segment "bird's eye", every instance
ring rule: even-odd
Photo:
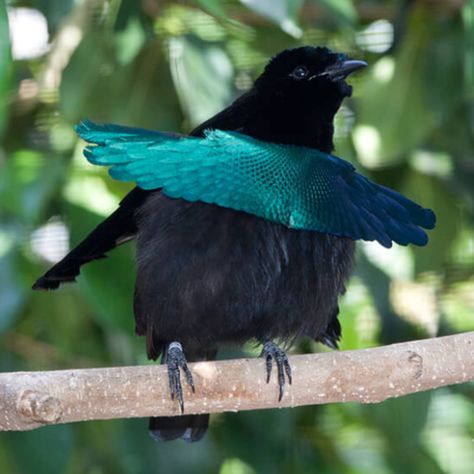
[[[298,80],[300,80],[304,78],[309,74],[309,70],[305,66],[301,65],[295,68],[290,75],[292,77]]]

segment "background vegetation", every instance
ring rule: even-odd
[[[230,102],[252,83],[269,57],[282,49],[303,44],[324,45],[368,61],[371,67],[351,80],[356,91],[337,117],[337,154],[354,162],[365,174],[402,192],[436,211],[439,223],[426,249],[397,247],[388,251],[375,244],[360,244],[357,270],[342,304],[343,349],[351,349],[474,329],[474,1],[240,0],[159,1],[155,0],[27,0],[0,2],[0,371],[33,370],[146,363],[143,342],[135,336],[131,305],[134,275],[133,248],[129,244],[113,252],[113,257],[87,266],[77,283],[52,294],[30,292],[32,282],[116,206],[129,187],[112,180],[81,158],[82,145],[71,129],[82,118],[167,130],[186,131]],[[349,404],[213,416],[210,434],[198,445],[156,444],[147,436],[145,420],[94,422],[45,428],[32,432],[0,434],[0,473],[212,473],[227,474],[282,473],[406,474],[471,473],[474,465],[473,386],[464,385],[368,406]],[[324,350],[305,341],[297,350]]]

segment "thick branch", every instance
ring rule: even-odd
[[[474,332],[451,336],[392,345],[373,349],[294,356],[290,357],[293,373],[293,385],[287,387],[283,399],[279,404],[275,373],[268,387],[265,381],[264,361],[260,359],[245,359],[189,364],[195,378],[196,394],[185,388],[185,413],[208,413],[355,401],[362,403],[375,403],[390,398],[443,386],[474,381]],[[178,405],[170,400],[166,368],[159,365],[54,371],[46,372],[21,372],[0,374],[0,430],[27,430],[50,424],[87,420],[168,415],[179,415]]]

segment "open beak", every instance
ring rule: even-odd
[[[350,74],[360,69],[367,67],[368,65],[365,61],[359,60],[345,60],[336,63],[326,68],[326,69],[321,75],[329,76],[328,78],[333,81],[337,81],[345,78]]]

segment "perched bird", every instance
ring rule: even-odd
[[[77,133],[90,144],[84,154],[91,163],[110,167],[110,176],[139,185],[122,200],[118,209],[90,233],[88,237],[34,283],[33,289],[56,289],[61,283],[74,280],[83,264],[104,257],[105,253],[127,240],[136,239],[137,274],[134,304],[137,334],[145,336],[148,356],[167,364],[171,395],[184,407],[180,371],[194,390],[194,383],[186,362],[215,359],[220,344],[239,344],[254,338],[263,345],[262,355],[266,360],[267,382],[275,362],[281,400],[286,380],[291,384],[291,369],[285,353],[273,340],[290,342],[304,335],[336,349],[341,332],[338,316],[338,298],[343,292],[353,264],[355,239],[374,240],[389,248],[393,243],[425,245],[428,239],[422,228],[431,229],[435,224],[434,212],[423,208],[394,191],[374,183],[357,173],[352,165],[330,154],[333,149],[333,119],[344,98],[353,91],[344,79],[351,73],[366,66],[366,62],[349,59],[326,48],[303,47],[281,52],[270,61],[250,91],[187,136],[84,121],[76,127]],[[150,418],[150,430],[156,439],[169,440],[181,437],[189,441],[198,441],[207,429],[209,415],[188,415]]]

